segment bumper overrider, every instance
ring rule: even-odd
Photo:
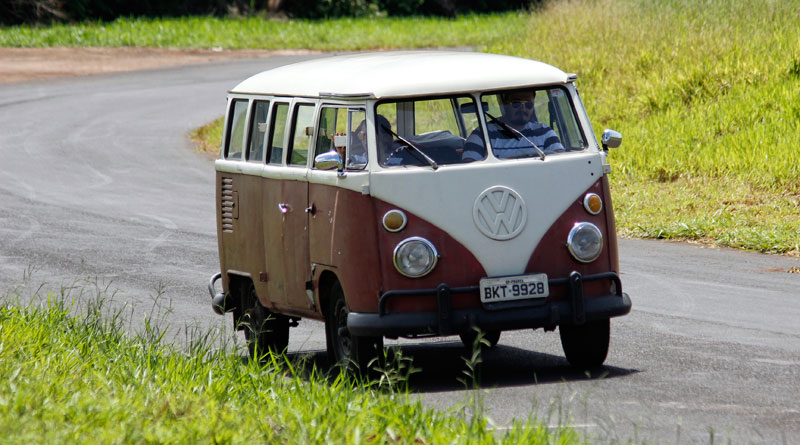
[[[621,283],[617,274],[613,272],[585,275],[573,271],[567,278],[548,279],[548,285],[567,285],[568,297],[562,301],[527,300],[498,303],[486,303],[480,308],[452,310],[452,295],[462,293],[476,293],[480,286],[450,287],[443,283],[434,289],[390,290],[380,296],[378,313],[348,313],[347,328],[352,335],[397,337],[402,336],[451,335],[465,333],[475,327],[485,330],[510,330],[534,328],[553,328],[561,324],[580,325],[590,321],[625,315],[630,311],[632,304],[628,295],[622,292]],[[386,305],[391,299],[422,295],[429,295],[436,298],[438,307],[437,312],[386,313]],[[615,293],[585,298],[582,283],[596,280],[610,280],[614,282]]]

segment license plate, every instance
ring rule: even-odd
[[[496,278],[484,278],[480,280],[481,301],[484,303],[491,303],[527,299],[533,299],[546,298],[549,294],[548,280],[546,274],[535,274],[531,275],[526,275]]]

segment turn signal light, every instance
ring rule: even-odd
[[[584,206],[587,211],[588,212],[593,215],[598,215],[601,211],[603,206],[601,197],[594,193],[588,193],[584,199]]]
[[[387,212],[383,217],[383,225],[386,230],[390,232],[398,232],[402,230],[406,226],[407,222],[407,218],[404,212],[400,210],[394,209]]]

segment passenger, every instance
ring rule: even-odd
[[[352,164],[355,165],[365,165],[367,162],[367,151],[366,128],[366,121],[362,119],[355,131],[351,132],[350,145],[350,156],[347,162],[348,165]]]
[[[500,93],[501,110],[502,116],[497,118],[526,137],[522,136],[490,120],[487,114],[487,130],[491,146],[496,157],[501,158],[512,158],[538,155],[537,151],[526,138],[535,144],[546,154],[564,151],[564,148],[555,132],[549,127],[537,121],[534,108],[534,93],[528,90]],[[479,128],[470,135],[465,144],[462,159],[467,162],[484,159],[486,152],[482,133]]]
[[[345,162],[347,146],[344,143],[344,133],[337,133],[331,137],[332,145],[344,163],[346,168],[352,165],[360,167],[367,164],[366,135],[366,130],[365,121],[362,120],[358,127],[350,135],[350,155]],[[337,145],[337,137],[341,137],[341,139]]]

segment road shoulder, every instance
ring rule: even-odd
[[[214,62],[236,59],[259,58],[287,55],[312,53],[311,51],[293,50],[270,51],[264,50],[230,50],[147,48],[135,47],[107,48],[79,48],[63,47],[41,48],[14,48],[0,47],[0,83],[12,83],[66,77],[119,72],[173,66]]]

